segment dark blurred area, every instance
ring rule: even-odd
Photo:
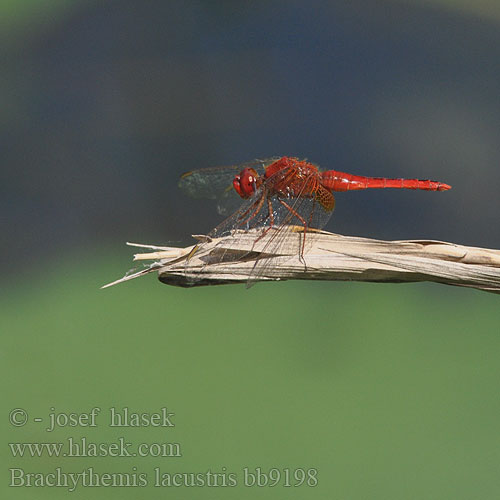
[[[277,155],[306,157],[323,167],[363,175],[430,178],[452,184],[451,192],[369,191],[337,195],[337,210],[327,229],[340,233],[392,239],[431,238],[487,247],[500,247],[498,227],[500,172],[500,37],[498,7],[480,11],[455,11],[445,2],[420,4],[383,1],[298,2],[260,1],[157,1],[47,2],[5,3],[1,31],[2,53],[0,136],[2,155],[2,259],[11,265],[20,260],[33,266],[49,256],[104,245],[120,246],[125,239],[150,243],[190,243],[190,234],[208,232],[220,219],[211,201],[185,199],[176,186],[180,173],[196,168],[232,164]]]

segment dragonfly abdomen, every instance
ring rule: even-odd
[[[373,177],[359,176],[337,171],[332,170],[321,173],[323,186],[334,191],[344,191],[359,190],[373,188],[384,188],[407,189],[435,191],[444,191],[450,189],[451,186],[437,181],[414,179],[395,179],[379,177]]]

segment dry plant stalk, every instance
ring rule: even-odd
[[[203,243],[185,248],[165,247],[128,243],[129,245],[147,248],[155,251],[134,255],[134,261],[154,261],[147,268],[104,286],[107,287],[155,271],[163,283],[184,287],[236,283],[248,283],[249,278],[255,281],[266,281],[296,279],[340,280],[393,283],[426,281],[458,286],[469,287],[500,294],[500,250],[495,250],[464,246],[446,242],[427,240],[387,241],[358,237],[344,236],[323,231],[307,232],[304,259],[300,258],[300,246],[304,236],[302,228],[290,226],[289,230],[280,232],[279,254],[268,253],[275,245],[266,245],[274,235],[272,230],[256,242],[260,231],[236,231],[229,236],[213,240],[194,236]],[[258,259],[265,259],[265,266],[261,265]],[[255,274],[256,262],[260,271]]]

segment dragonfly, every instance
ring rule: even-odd
[[[446,191],[452,187],[442,182],[428,180],[360,176],[334,170],[322,170],[312,162],[294,157],[283,156],[259,160],[234,166],[199,169],[184,173],[180,178],[179,187],[191,197],[217,199],[219,212],[229,216],[208,234],[209,238],[218,238],[231,234],[238,230],[257,230],[256,242],[272,231],[272,235],[266,245],[267,253],[274,253],[282,239],[280,236],[289,225],[302,227],[304,236],[299,251],[299,259],[304,260],[306,234],[323,228],[331,217],[335,206],[334,192],[342,192],[367,189],[389,188],[434,191]],[[257,259],[253,275],[258,276],[259,261]]]

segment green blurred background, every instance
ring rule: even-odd
[[[325,167],[359,174],[434,178],[453,185],[450,193],[374,192],[339,194],[336,214],[327,229],[344,234],[396,239],[431,238],[499,249],[500,121],[500,9],[497,2],[410,1],[272,2],[148,1],[50,1],[0,1],[0,118],[3,287],[0,316],[2,328],[2,486],[4,498],[182,498],[491,499],[500,497],[500,318],[498,296],[443,286],[297,282],[191,289],[169,288],[150,276],[102,291],[98,287],[121,276],[131,265],[126,240],[158,244],[189,244],[189,234],[206,232],[220,220],[211,202],[186,200],[177,189],[177,177],[186,170],[283,154],[307,157]],[[180,443],[182,457],[13,457],[8,443],[65,442],[69,436],[95,442]],[[9,487],[11,468],[50,474],[59,466],[64,472],[145,473],[149,486],[122,488]],[[283,487],[244,487],[243,469],[317,470],[317,486]],[[155,466],[163,472],[224,472],[237,474],[237,487],[154,487]],[[113,428],[108,425],[109,407],[152,413],[165,407],[174,414],[174,428]],[[47,433],[49,411],[87,413],[97,406],[102,409],[96,428],[63,428]],[[25,408],[31,420],[23,427],[10,426],[7,414],[14,408]]]

